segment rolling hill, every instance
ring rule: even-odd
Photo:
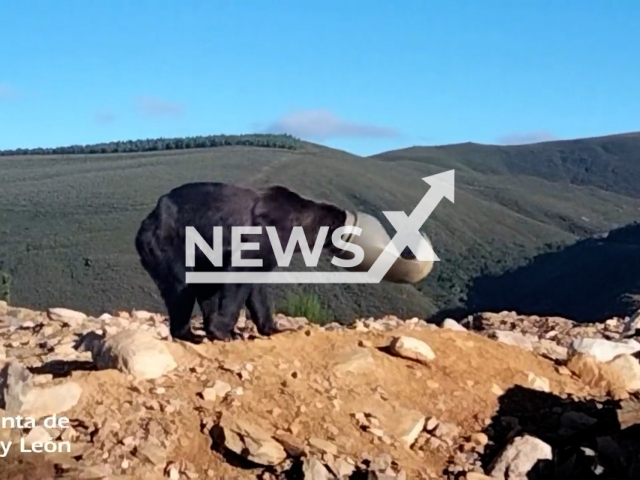
[[[546,309],[555,314],[572,313],[592,320],[600,314],[625,315],[635,304],[619,298],[639,293],[633,275],[613,276],[615,268],[587,270],[583,266],[599,255],[597,249],[580,247],[599,235],[629,226],[640,218],[640,133],[507,147],[471,143],[436,147],[415,147],[364,157],[302,141],[292,147],[238,145],[104,154],[97,152],[49,155],[38,152],[0,156],[0,270],[11,275],[11,302],[37,309],[60,305],[96,314],[117,309],[143,308],[163,310],[154,286],[139,265],[132,241],[140,222],[154,206],[159,195],[180,184],[192,181],[222,181],[254,186],[280,183],[307,196],[376,215],[393,232],[380,211],[401,209],[409,213],[429,188],[420,178],[450,169],[456,169],[456,203],[444,200],[423,226],[441,260],[429,277],[417,287],[394,285],[311,285],[296,288],[316,292],[338,320],[348,321],[357,316],[399,315],[437,318],[452,313],[461,314],[485,306],[524,310],[550,296]],[[593,309],[575,307],[585,300],[579,295],[565,295],[588,275],[600,275],[600,284],[618,283],[598,297],[599,288],[586,289]],[[637,257],[638,249],[617,246],[610,261],[627,269]],[[292,286],[273,286],[277,304],[282,305]]]

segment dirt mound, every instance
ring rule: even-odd
[[[553,358],[529,336],[508,330],[512,337],[469,331],[451,320],[439,328],[419,319],[401,320],[394,317],[356,322],[347,327],[334,324],[321,328],[300,319],[280,318],[298,329],[268,338],[255,337],[250,322],[242,319],[238,327],[246,336],[244,341],[195,345],[169,340],[165,317],[147,312],[122,313],[94,318],[62,309],[39,312],[0,306],[1,337],[6,348],[2,382],[4,418],[36,412],[39,425],[48,414],[69,418],[69,426],[11,428],[5,425],[0,440],[13,442],[9,457],[0,458],[0,464],[17,469],[11,478],[20,478],[17,461],[38,462],[39,478],[122,478],[220,479],[463,478],[469,472],[499,472],[502,464],[517,462],[509,454],[514,438],[540,442],[553,453],[542,454],[529,466],[584,475],[606,462],[607,455],[627,458],[619,452],[626,444],[615,437],[622,429],[620,418],[635,423],[635,379],[621,374],[609,360],[595,360],[600,353],[563,340],[555,343],[564,359]],[[20,438],[70,444],[71,449],[37,459],[34,453],[19,452]],[[626,474],[640,464],[631,456],[625,465],[605,467]],[[584,441],[599,455],[579,457]],[[76,387],[82,390],[78,399],[72,396]],[[635,345],[618,343],[629,350]]]

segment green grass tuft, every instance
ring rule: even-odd
[[[311,322],[322,325],[328,324],[335,319],[330,309],[325,308],[319,296],[312,292],[295,292],[289,294],[286,298],[283,306],[281,310],[286,315],[294,317],[304,317]]]
[[[4,272],[0,272],[0,300],[10,303],[11,295],[11,277],[9,273]]]

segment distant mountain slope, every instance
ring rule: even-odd
[[[420,179],[452,168],[456,170],[456,204],[444,200],[424,225],[441,260],[425,282],[415,287],[394,285],[321,285],[297,287],[317,292],[339,320],[348,320],[356,316],[377,316],[391,313],[401,316],[429,316],[465,306],[474,279],[523,267],[535,256],[567,246],[580,239],[618,228],[640,219],[640,194],[631,187],[640,184],[637,155],[640,150],[640,135],[619,136],[514,147],[499,147],[470,144],[406,149],[364,158],[306,142],[295,150],[236,146],[161,152],[59,156],[0,157],[0,270],[11,272],[13,302],[36,308],[59,305],[95,313],[118,308],[163,308],[154,287],[139,266],[132,241],[141,219],[152,209],[159,196],[175,186],[192,181],[222,181],[250,185],[283,184],[309,197],[372,213],[391,229],[381,213],[385,209],[411,211],[430,187]],[[277,301],[281,304],[294,287],[274,285]]]
[[[578,318],[584,321],[600,321],[639,308],[640,292],[640,223],[614,230],[605,236],[588,238],[556,251],[539,255],[525,266],[497,275],[480,276],[472,282],[464,308],[442,313],[442,315],[464,316],[479,311],[513,311],[516,307],[525,314],[545,316],[560,316],[566,318]]]
[[[371,157],[391,161],[418,161],[449,168],[468,168],[479,173],[493,175],[528,175],[554,182],[585,186],[590,186],[640,199],[640,189],[637,184],[640,177],[640,132],[572,140],[546,142],[528,145],[508,146],[485,145],[473,143],[468,143],[435,147],[413,147],[379,154]]]

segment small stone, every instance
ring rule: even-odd
[[[275,440],[266,432],[256,425],[239,419],[234,419],[224,412],[219,423],[214,429],[214,436],[224,443],[225,447],[255,463],[261,465],[276,465],[282,462],[288,456],[282,445]]]
[[[36,426],[30,431],[24,439],[25,446],[30,446],[34,443],[42,443],[51,442],[52,438],[48,431],[42,426]]]
[[[467,331],[467,329],[454,320],[450,318],[446,318],[442,323],[441,328],[442,328],[454,331]]]
[[[635,392],[640,390],[640,362],[634,357],[628,354],[621,354],[606,363],[619,373],[625,382],[625,387],[628,392]]]
[[[628,398],[629,394],[626,388],[627,382],[623,376],[617,369],[606,363],[600,362],[590,355],[581,353],[575,353],[570,358],[566,366],[587,385],[593,389],[602,390],[607,394],[612,396],[614,400],[620,400]]]
[[[49,319],[53,321],[59,322],[65,325],[72,327],[77,327],[81,326],[84,321],[88,318],[86,314],[76,311],[64,308],[49,308],[47,312]]]
[[[332,470],[340,479],[345,478],[349,478],[354,473],[355,469],[355,465],[352,459],[344,457],[340,457],[334,461],[332,465],[330,465]]]
[[[82,388],[75,382],[68,382],[46,387],[37,387],[33,385],[33,375],[18,362],[12,361],[4,366],[2,374],[5,380],[4,391],[5,411],[11,415],[19,415],[37,418],[63,413],[77,404],[82,394]]]
[[[370,464],[370,470],[377,472],[383,472],[391,468],[392,461],[391,455],[387,453],[376,456]]]
[[[552,448],[549,445],[535,437],[528,435],[522,435],[513,439],[498,456],[489,468],[487,472],[491,477],[522,479],[528,478],[528,474],[537,463],[544,460],[553,460]]]
[[[350,373],[355,374],[371,370],[375,368],[375,361],[368,349],[358,348],[360,349],[345,352],[338,358],[338,362],[334,369],[335,373],[342,374]]]
[[[600,338],[579,338],[572,341],[569,347],[569,354],[581,353],[590,355],[600,362],[608,362],[612,360],[617,356],[625,353],[631,355],[640,351],[640,343],[632,339],[620,341],[613,341]]]
[[[306,457],[308,458],[304,458],[302,468],[303,476],[304,480],[331,480],[334,478],[325,467],[318,459],[314,458],[310,458]]]
[[[490,477],[482,473],[474,472],[466,472],[465,476],[465,480],[496,480],[496,478],[494,477]]]
[[[333,455],[337,455],[338,451],[337,447],[332,443],[317,437],[311,437],[308,442],[310,446],[318,450],[323,453],[329,453]]]
[[[149,320],[153,318],[154,318],[154,314],[150,312],[142,310],[134,310],[131,315],[132,318],[139,320]]]
[[[307,450],[305,444],[296,437],[285,432],[279,431],[274,435],[274,439],[282,445],[286,452],[290,457],[296,458],[301,457],[305,455]]]
[[[489,441],[488,437],[485,433],[481,432],[473,433],[470,437],[470,443],[471,443],[475,446],[479,447],[483,447],[487,445]]]
[[[422,363],[427,364],[432,360],[435,359],[435,354],[429,345],[422,341],[413,337],[403,336],[398,337],[394,337],[389,344],[390,351],[395,355]]]
[[[33,385],[43,385],[49,383],[53,380],[53,375],[51,374],[39,374],[41,375],[37,375],[33,376],[32,381]]]
[[[547,378],[538,376],[531,372],[528,372],[528,378],[529,386],[533,389],[544,392],[550,392],[550,383]]]
[[[158,443],[149,441],[138,446],[136,452],[136,456],[140,459],[148,462],[155,466],[165,464],[167,460],[167,456],[166,452]]]
[[[559,345],[553,341],[548,339],[542,339],[534,343],[534,351],[538,354],[549,359],[556,361],[565,361],[568,357],[568,349],[565,347]]]
[[[329,433],[335,437],[339,435],[340,432],[338,428],[331,424],[324,424],[325,428]]]
[[[213,386],[204,389],[201,395],[205,401],[209,401],[214,402],[225,397],[231,390],[231,386],[227,383],[216,379]]]
[[[105,464],[100,465],[90,466],[85,466],[81,467],[81,470],[76,478],[83,480],[106,479],[112,477],[112,468]]]
[[[115,368],[138,379],[156,379],[177,368],[177,364],[163,341],[156,338],[149,333],[142,330],[126,330],[106,339],[92,354],[98,369]]]
[[[456,425],[449,423],[440,422],[435,430],[432,434],[435,437],[444,442],[449,446],[453,446],[459,435],[459,429]]]
[[[489,332],[489,337],[494,339],[501,343],[508,345],[516,346],[528,351],[534,351],[534,342],[538,340],[537,337],[526,336],[518,332],[502,330],[493,330]]]

